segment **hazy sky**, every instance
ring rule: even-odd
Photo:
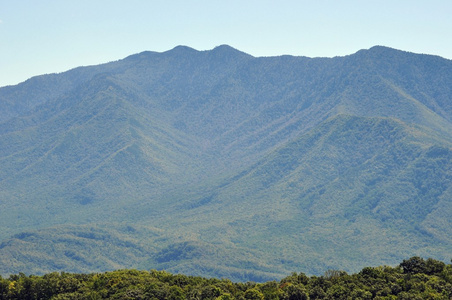
[[[272,56],[285,54],[314,57],[323,56],[329,57],[346,55],[376,45],[383,45],[411,52],[433,54],[452,59],[452,0],[311,0],[271,1],[259,0],[200,1],[104,0],[0,0],[0,86],[16,84],[35,75],[60,72],[82,65],[92,65],[120,59],[132,54],[148,50],[162,52],[179,45],[186,45],[199,50],[206,50],[222,44],[226,44],[255,56]]]

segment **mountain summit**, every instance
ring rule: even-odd
[[[416,54],[379,46],[343,57],[315,58],[289,56],[254,57],[223,44],[209,51],[199,51],[182,45],[162,53],[146,51],[108,64],[77,68],[63,73],[34,77],[18,85],[0,88],[0,274],[63,271],[95,272],[121,268],[161,268],[189,274],[259,281],[280,278],[296,270],[315,275],[327,269],[357,270],[367,265],[395,264],[407,257],[421,255],[448,261],[452,245],[452,61],[435,56]]]

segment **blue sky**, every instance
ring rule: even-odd
[[[383,45],[411,52],[433,54],[452,59],[452,0],[391,0],[365,0],[259,1],[249,0],[211,1],[93,0],[0,0],[0,86],[16,84],[36,75],[60,72],[79,66],[97,64],[120,59],[132,54],[148,50],[162,52],[179,45],[186,45],[199,50],[207,50],[224,43],[255,56],[272,56],[285,54],[314,57],[324,56],[329,57],[347,55],[375,45]]]

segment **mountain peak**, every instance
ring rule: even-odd
[[[228,45],[224,44],[222,45],[216,46],[216,47],[209,51],[209,53],[215,56],[231,57],[232,56],[251,57],[253,57],[252,56],[244,52],[238,50]]]
[[[368,49],[370,51],[400,51],[393,48],[381,45],[375,45]]]
[[[164,52],[162,53],[169,54],[173,54],[177,55],[186,54],[191,54],[196,53],[199,51],[195,49],[184,45],[178,45],[172,49]]]
[[[240,52],[242,52],[226,44],[222,44],[222,45],[217,46],[212,49],[212,51],[220,51],[224,52],[229,51]]]
[[[197,52],[197,50],[193,48],[183,45],[179,45],[175,47],[171,50],[169,51],[188,51],[193,52],[193,51]]]
[[[417,55],[423,55],[407,51],[397,49],[385,46],[380,45],[376,45],[368,49],[363,49],[358,51],[356,54],[359,54],[369,56],[374,58],[389,57],[400,57],[406,59],[407,57],[411,57]]]

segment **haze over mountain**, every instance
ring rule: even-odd
[[[103,65],[77,68],[63,73],[34,77],[21,84],[0,88],[0,274],[23,272],[41,273],[56,270],[89,272],[125,268],[164,268],[174,272],[260,281],[283,277],[293,271],[317,274],[329,268],[355,271],[367,265],[394,264],[415,254],[448,261],[452,252],[452,61],[440,57],[410,53],[379,46],[347,56],[333,58],[281,57],[254,57],[224,45],[209,51],[197,51],[182,45],[164,53],[145,52]]]

